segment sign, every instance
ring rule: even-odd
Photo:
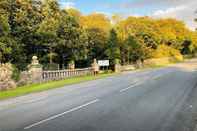
[[[109,60],[98,60],[98,65],[101,66],[109,66]]]

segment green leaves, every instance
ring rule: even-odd
[[[119,42],[116,31],[113,29],[110,31],[110,35],[107,43],[107,47],[106,52],[105,50],[106,55],[111,62],[111,66],[112,65],[116,64],[116,59],[120,59],[120,53]]]
[[[89,15],[84,15],[75,9],[61,9],[58,0],[0,0],[0,62],[11,62],[21,69],[24,69],[26,65],[30,62],[32,56],[37,55],[42,63],[45,64],[52,62],[60,64],[66,64],[71,60],[75,61],[75,63],[86,63],[87,66],[94,58],[101,59],[110,59],[112,65],[118,61],[122,64],[129,64],[136,61],[151,58],[157,56],[164,57],[174,53],[181,55],[180,52],[183,54],[194,54],[197,49],[197,33],[186,28],[183,22],[172,19],[155,19],[147,17],[129,17],[124,20],[121,16],[115,15],[110,19],[106,15],[98,13],[93,13]],[[162,49],[170,50],[168,54],[164,53],[160,53]]]
[[[12,44],[10,40],[8,39],[10,38],[4,37],[0,37],[0,63],[3,62],[9,61],[10,57],[10,56],[12,53]]]

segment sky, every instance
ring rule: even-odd
[[[176,18],[176,19],[184,21],[189,28],[193,30],[197,27],[197,25],[194,21],[195,18],[197,18],[197,0],[59,0],[59,2],[62,8],[76,8],[82,12],[84,14],[89,14],[95,12],[103,13],[107,15],[117,14],[121,15],[125,17],[128,16],[150,16],[156,18]]]

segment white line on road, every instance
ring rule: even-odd
[[[135,87],[141,84],[139,83],[135,83],[135,84],[130,86],[127,88],[120,90],[120,92],[124,92],[130,89],[131,88]]]
[[[153,79],[158,79],[164,75],[156,75],[158,76],[154,76]]]
[[[85,104],[82,105],[69,110],[64,112],[60,114],[58,114],[54,116],[48,118],[38,122],[24,128],[26,130],[39,125],[48,121],[55,119],[64,115],[70,113],[74,111],[76,111],[83,108],[95,103],[99,101],[99,99],[95,99],[97,100],[94,100]]]

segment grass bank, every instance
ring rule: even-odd
[[[24,95],[32,93],[39,92],[52,89],[63,87],[63,86],[75,84],[83,82],[88,81],[99,79],[107,77],[114,75],[115,74],[109,73],[105,74],[100,74],[96,76],[84,76],[68,78],[64,80],[56,81],[52,81],[47,83],[37,84],[28,85],[16,88],[16,89],[5,91],[0,92],[0,100],[6,99],[10,98]]]

